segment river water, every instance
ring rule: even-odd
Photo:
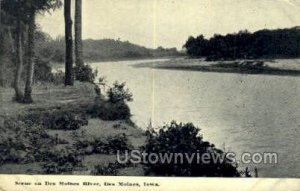
[[[300,148],[299,144],[300,128],[300,78],[290,76],[248,75],[224,73],[208,73],[196,71],[165,70],[133,67],[138,63],[153,62],[153,60],[140,60],[138,61],[104,62],[90,64],[94,69],[98,69],[100,76],[105,76],[110,85],[115,81],[125,82],[132,93],[134,101],[129,103],[133,115],[132,120],[142,128],[146,128],[151,120],[153,126],[161,126],[174,120],[181,122],[191,122],[201,129],[204,139],[227,151],[234,151],[239,155],[244,152],[249,152],[253,154],[257,152],[278,152],[278,164],[254,164],[240,165],[243,167],[248,166],[252,169],[257,166],[260,177],[300,177]]]

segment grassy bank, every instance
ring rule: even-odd
[[[120,166],[115,165],[117,160],[114,150],[121,149],[128,147],[137,149],[145,143],[146,138],[143,131],[136,127],[127,120],[121,120],[105,121],[98,118],[92,118],[88,115],[88,111],[92,108],[96,100],[99,102],[105,102],[96,93],[94,84],[76,82],[74,87],[65,87],[61,85],[42,84],[34,86],[33,96],[35,101],[34,104],[28,105],[19,104],[12,101],[14,93],[13,89],[1,89],[1,95],[0,104],[1,108],[0,115],[0,123],[1,149],[0,172],[3,174],[43,174],[47,173],[60,174],[78,174],[91,175],[95,174],[126,175],[144,175],[143,167],[126,165]],[[64,129],[60,128],[59,124],[64,124]]]

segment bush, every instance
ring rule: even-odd
[[[94,83],[96,77],[98,73],[98,71],[93,71],[93,69],[88,65],[83,65],[81,66],[75,66],[74,69],[75,79],[79,81],[86,82]]]
[[[118,135],[110,137],[104,140],[99,139],[91,140],[78,140],[75,145],[76,149],[81,152],[80,153],[88,155],[93,154],[116,154],[118,150],[121,153],[126,151],[127,150],[132,150],[132,145],[128,143],[128,140],[125,134]]]
[[[123,102],[113,103],[112,103],[108,101],[96,101],[96,104],[90,109],[88,113],[92,116],[90,117],[97,117],[104,120],[128,120],[130,117],[131,116],[130,109],[127,104]]]
[[[68,148],[59,150],[54,149],[49,151],[44,156],[46,161],[42,166],[44,172],[48,174],[54,174],[69,173],[73,171],[75,167],[82,167],[83,156],[78,153],[76,149],[71,148]]]
[[[126,90],[125,87],[125,83],[121,83],[115,82],[113,86],[107,91],[108,100],[104,100],[100,98],[101,97],[96,98],[94,106],[90,109],[89,108],[88,114],[90,114],[93,118],[97,117],[104,120],[126,120],[130,119],[131,115],[130,110],[126,102],[131,101],[132,101],[132,95],[127,88]],[[99,79],[99,85],[103,84],[104,82],[104,78],[100,78],[102,79]]]
[[[21,163],[34,162],[38,162],[43,160],[44,154],[49,148],[49,147],[55,143],[55,139],[51,137],[46,133],[45,129],[37,125],[30,125],[23,122],[12,119],[5,119],[3,125],[0,129],[0,134],[1,138],[0,143],[0,164],[7,163]]]
[[[38,57],[35,60],[35,66],[34,70],[35,70],[34,74],[34,79],[35,81],[46,82],[53,82],[54,80],[54,76],[52,72],[52,70],[49,64],[49,62],[45,61],[44,61]]]
[[[203,141],[202,137],[198,135],[200,130],[191,123],[184,124],[180,123],[173,122],[169,125],[166,125],[159,130],[159,132],[152,130],[147,131],[148,138],[147,143],[144,149],[147,154],[154,153],[158,154],[161,153],[182,153],[185,157],[185,153],[188,153],[190,157],[192,153],[199,154],[200,157],[207,153],[211,156],[218,156],[225,154],[220,150],[216,149],[213,145],[208,142]],[[174,159],[169,163],[158,162],[153,164],[149,163],[145,164],[149,173],[153,173],[159,175],[166,176],[197,176],[220,177],[233,177],[240,176],[235,166],[233,166],[232,161],[225,157],[224,156],[224,161],[220,161],[214,162],[212,158],[210,158],[208,163],[202,163],[202,161],[197,161],[195,158],[191,162],[184,158],[183,163],[177,163]]]
[[[86,116],[81,114],[76,114],[69,111],[61,111],[57,110],[59,111],[33,112],[29,114],[23,119],[27,124],[32,125],[38,124],[49,129],[62,130],[76,130],[83,126],[88,125],[88,120]]]
[[[81,165],[82,158],[77,151],[72,147],[61,150],[53,149],[56,144],[66,143],[66,142],[56,138],[48,135],[44,128],[38,125],[32,123],[32,124],[27,123],[13,119],[5,119],[3,124],[0,124],[0,165],[7,163],[20,164],[30,163],[37,162],[45,162],[42,167],[46,173],[52,173],[57,174],[65,172],[70,172],[76,167]]]
[[[88,125],[88,121],[86,117],[85,116],[72,113],[68,112],[63,112],[59,113],[55,113],[49,117],[45,122],[44,120],[44,125],[48,125],[46,126],[50,129],[63,130],[76,130],[83,126]]]
[[[108,146],[110,150],[112,153],[116,153],[116,151],[123,152],[127,151],[132,150],[133,146],[128,143],[128,139],[126,135],[124,134],[120,134],[122,135],[117,135],[112,137],[108,137]]]
[[[131,166],[131,164],[129,163],[121,164],[117,162],[113,163],[110,163],[106,166],[100,165],[96,165],[94,171],[91,173],[95,175],[113,176],[117,176],[118,170],[123,168]]]
[[[107,93],[109,100],[109,102],[114,103],[124,102],[128,101],[132,101],[132,95],[129,90],[130,89],[125,89],[126,83],[122,83],[116,82],[112,85],[114,86],[108,89]]]

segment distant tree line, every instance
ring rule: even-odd
[[[0,87],[13,87],[15,91],[14,100],[21,103],[33,103],[32,92],[32,87],[36,81],[50,81],[56,77],[52,74],[51,63],[56,62],[61,63],[65,63],[65,72],[56,79],[65,81],[65,85],[73,85],[74,80],[83,81],[94,82],[96,73],[92,69],[85,61],[92,62],[106,60],[116,60],[138,58],[144,58],[173,56],[180,55],[175,48],[166,49],[161,47],[154,49],[150,49],[130,43],[118,40],[107,39],[101,40],[86,40],[82,41],[82,0],[0,0]],[[54,39],[48,34],[43,32],[36,21],[36,16],[43,13],[61,8],[62,6],[64,10],[65,26],[65,36]],[[72,3],[75,3],[74,25],[72,18]],[[73,36],[73,25],[75,35]]]
[[[137,45],[134,44],[127,41],[123,41],[111,39],[104,39],[98,40],[88,39],[83,41],[83,59],[90,62],[109,60],[136,59],[141,58],[151,58],[166,57],[179,56],[181,55],[176,48],[167,48],[159,47],[155,49],[152,49]],[[60,63],[64,62],[65,58],[65,43],[64,37],[59,37],[52,39],[46,43],[44,47],[49,50],[43,50],[51,53],[51,61]],[[48,36],[47,34],[44,35]]]
[[[217,60],[224,59],[228,60],[233,59],[245,59],[268,58],[295,58],[300,56],[300,27],[296,27],[288,29],[266,30],[262,30],[252,33],[248,32],[247,30],[232,34],[222,35],[215,34],[214,36],[209,39],[205,39],[203,35],[199,35],[198,37],[189,37],[184,46],[183,46],[186,50],[188,55],[192,57],[205,57],[209,60]]]

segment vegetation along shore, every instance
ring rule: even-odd
[[[263,30],[252,33],[245,31],[224,35],[216,35],[206,40],[203,35],[188,38],[181,52],[174,48],[148,48],[118,39],[82,39],[82,0],[51,0],[23,1],[1,0],[0,9],[0,109],[0,174],[53,174],[145,176],[244,177],[254,176],[248,169],[240,169],[238,164],[227,158],[222,161],[213,161],[213,157],[206,163],[195,161],[185,161],[179,164],[175,161],[168,162],[144,163],[135,164],[130,162],[119,163],[117,159],[118,154],[125,158],[126,152],[135,150],[144,153],[197,153],[201,155],[223,156],[225,151],[215,147],[213,143],[205,141],[200,128],[191,123],[182,123],[174,121],[159,127],[154,127],[150,124],[146,131],[146,127],[137,127],[131,119],[132,115],[128,103],[135,98],[127,87],[125,82],[116,82],[108,86],[100,71],[95,70],[87,63],[111,60],[173,58],[166,61],[136,65],[135,67],[151,67],[159,69],[169,69],[227,73],[282,75],[300,76],[300,68],[278,67],[276,63],[278,58],[300,58],[300,28],[294,27],[289,29]],[[52,38],[39,27],[36,18],[43,13],[55,11],[61,7],[64,11],[64,21],[65,33],[63,37]],[[54,63],[64,63],[64,71],[53,72]],[[75,2],[74,40],[73,38],[72,2]],[[198,95],[192,99],[199,99]]]

